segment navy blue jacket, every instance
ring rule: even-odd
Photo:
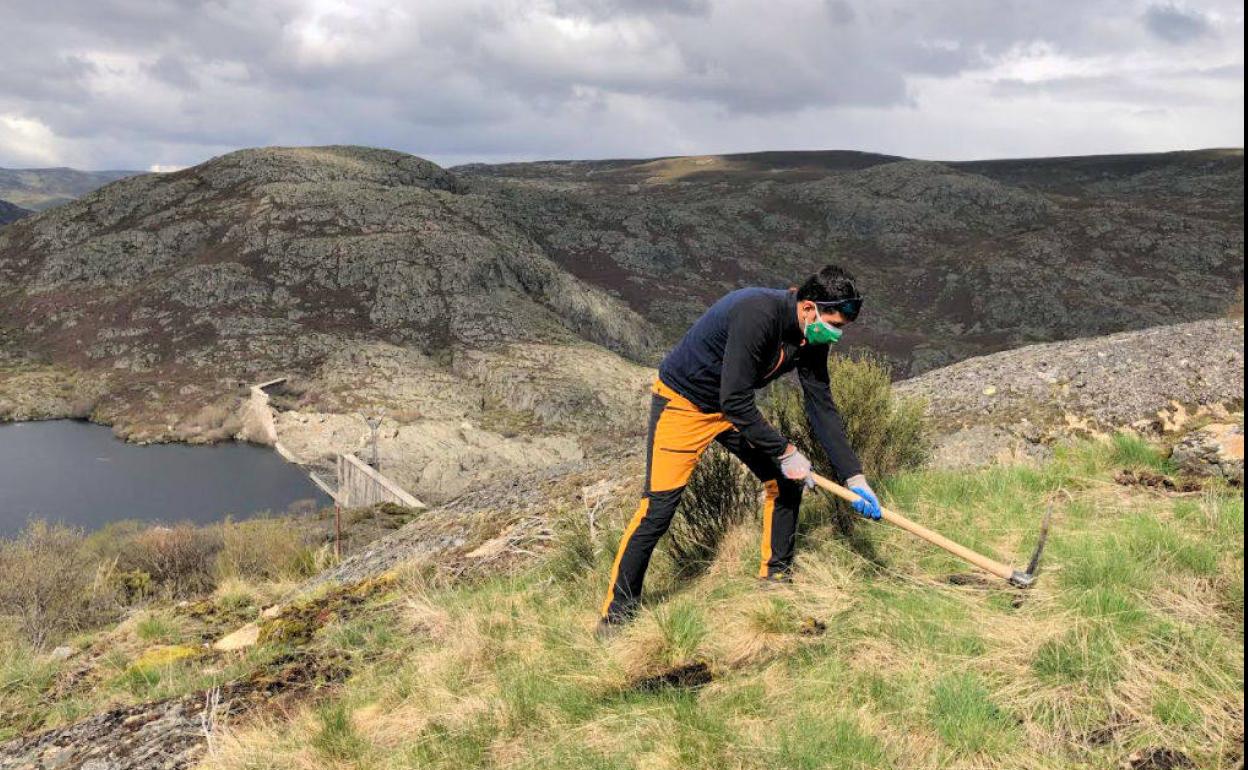
[[[706,412],[722,412],[750,444],[778,458],[790,442],[763,418],[756,404],[754,391],[795,368],[803,390],[806,416],[841,482],[861,472],[861,464],[846,438],[843,421],[831,396],[827,366],[829,346],[807,344],[796,317],[796,294],[790,291],[762,288],[742,288],[724,296],[705,312],[660,364],[659,377],[665,384]]]

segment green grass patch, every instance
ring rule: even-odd
[[[1190,697],[1179,691],[1168,687],[1162,687],[1153,704],[1152,713],[1162,724],[1173,727],[1191,727],[1197,725],[1201,719],[1199,712],[1193,706]]]
[[[1091,687],[1112,684],[1120,678],[1124,663],[1121,650],[1112,631],[1102,625],[1086,625],[1071,630],[1059,638],[1043,643],[1036,652],[1032,666],[1035,673],[1044,680],[1058,684],[1079,684]]]
[[[1109,458],[1112,463],[1123,466],[1147,468],[1167,475],[1174,470],[1165,452],[1159,447],[1136,435],[1119,432],[1111,438]]]
[[[162,612],[148,612],[135,625],[136,636],[145,641],[172,644],[182,640],[182,628],[176,619]]]
[[[794,725],[781,731],[777,761],[773,766],[803,770],[835,769],[872,770],[897,766],[879,739],[866,733],[849,718],[816,710],[801,712]]]
[[[310,744],[319,754],[331,760],[348,761],[358,761],[363,757],[367,749],[367,743],[358,733],[352,721],[350,712],[342,701],[335,701],[323,705],[316,711],[317,727]]]
[[[940,678],[933,686],[928,716],[938,735],[945,744],[959,753],[996,755],[1001,753],[1013,744],[1016,738],[1016,721],[996,704],[979,676],[974,673],[951,673]]]

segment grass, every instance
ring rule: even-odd
[[[984,754],[991,756],[1002,755],[1010,746],[1016,737],[1017,723],[997,705],[978,672],[952,672],[942,676],[933,684],[929,712],[929,718],[937,735],[955,754],[966,755]]]
[[[794,585],[761,588],[753,578],[759,535],[751,518],[727,531],[706,571],[692,578],[656,557],[641,614],[618,638],[602,644],[591,636],[615,542],[633,503],[624,499],[601,510],[593,528],[574,505],[558,513],[550,552],[518,572],[447,581],[425,568],[410,568],[400,576],[400,590],[348,619],[330,620],[310,641],[311,648],[344,654],[354,661],[351,678],[288,712],[232,725],[204,765],[208,770],[462,768],[1115,768],[1139,748],[1164,747],[1185,753],[1196,767],[1234,767],[1243,725],[1243,506],[1240,491],[1216,486],[1198,496],[1174,497],[1114,483],[1115,471],[1130,464],[1166,471],[1159,452],[1133,437],[1063,448],[1045,465],[953,473],[918,471],[895,476],[882,491],[889,503],[950,536],[1015,564],[1029,554],[1041,514],[1050,509],[1056,517],[1040,583],[1023,594],[992,579],[955,585],[947,579],[968,567],[898,530],[862,523],[845,533],[832,523],[803,530]],[[152,611],[132,624],[136,652],[117,656],[105,685],[116,698],[156,697],[206,683],[193,658],[135,671],[137,649],[184,643],[177,624]],[[0,659],[0,708],[33,708],[56,668],[13,654]],[[218,600],[245,606],[259,589],[237,585],[220,589]],[[250,664],[278,651],[261,647]]]
[[[406,604],[385,636],[339,630],[326,637],[363,648],[385,646],[384,661],[359,672],[330,701],[335,726],[351,725],[350,752],[309,754],[306,747],[328,731],[324,718],[240,728],[207,766],[219,770],[249,767],[264,757],[267,767],[435,767],[908,768],[1117,767],[1133,749],[1159,745],[1182,751],[1200,768],[1231,765],[1243,706],[1242,499],[1236,489],[1214,488],[1199,497],[1172,498],[1113,483],[1114,471],[1127,465],[1168,471],[1157,450],[1132,437],[1066,448],[1043,466],[995,468],[969,473],[912,472],[895,477],[884,492],[895,506],[950,535],[1013,563],[1029,553],[1041,513],[1051,508],[1056,518],[1040,585],[1023,595],[993,581],[954,587],[944,578],[967,567],[894,529],[865,525],[843,534],[830,525],[804,532],[795,585],[761,591],[751,577],[757,546],[756,524],[748,520],[726,533],[712,564],[697,578],[680,577],[670,563],[656,558],[649,602],[619,639],[600,645],[589,635],[619,521],[604,521],[597,543],[576,521],[556,526],[555,549],[543,564],[518,574],[447,586],[414,579],[405,585]],[[705,665],[713,679],[652,689],[637,684],[695,665]],[[869,544],[878,558],[864,559],[861,543]],[[810,632],[810,617],[823,621],[823,630]]]

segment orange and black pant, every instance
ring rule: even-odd
[[[704,412],[657,379],[654,385],[648,431],[646,471],[644,494],[622,537],[611,572],[611,584],[601,609],[603,618],[622,619],[632,614],[641,597],[643,580],[654,548],[669,526],[683,491],[703,451],[714,439],[738,458],[764,483],[762,538],[759,577],[774,577],[791,569],[797,520],[803,488],[802,483],[784,478],[776,460],[750,445],[722,414]]]

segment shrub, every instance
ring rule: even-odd
[[[725,533],[760,509],[759,496],[761,487],[749,472],[727,450],[713,443],[701,459],[687,487],[666,538],[666,548],[673,561],[673,567],[678,577],[691,577],[704,571],[714,558]]]
[[[125,552],[118,557],[118,568],[125,572],[145,572],[158,587],[169,596],[183,597],[210,591],[215,585],[215,558],[222,548],[222,538],[219,530],[198,528],[188,522],[172,527],[156,526],[136,533]]]
[[[201,407],[196,414],[187,420],[184,429],[196,436],[199,440],[209,443],[213,443],[231,439],[244,427],[240,409],[240,400],[235,398],[228,401],[207,404]]]
[[[112,619],[117,611],[117,603],[109,582],[103,578],[96,561],[84,546],[84,536],[80,530],[36,520],[31,522],[18,537],[0,544],[0,614],[12,616],[17,630],[37,649],[57,641],[66,634],[91,628]]]
[[[920,467],[928,458],[931,449],[922,400],[893,396],[890,368],[878,359],[870,357],[855,360],[834,356],[829,358],[829,373],[832,393],[844,423],[849,442],[857,454],[869,479],[875,480]],[[830,464],[807,423],[801,390],[788,383],[778,383],[768,391],[761,408],[775,427],[810,458],[817,472],[831,478],[835,477]]]
[[[227,519],[220,527],[221,548],[215,559],[215,574],[219,579],[234,578],[275,580],[304,577],[315,571],[316,560],[315,547],[310,537],[282,519],[259,518],[238,522]]]

